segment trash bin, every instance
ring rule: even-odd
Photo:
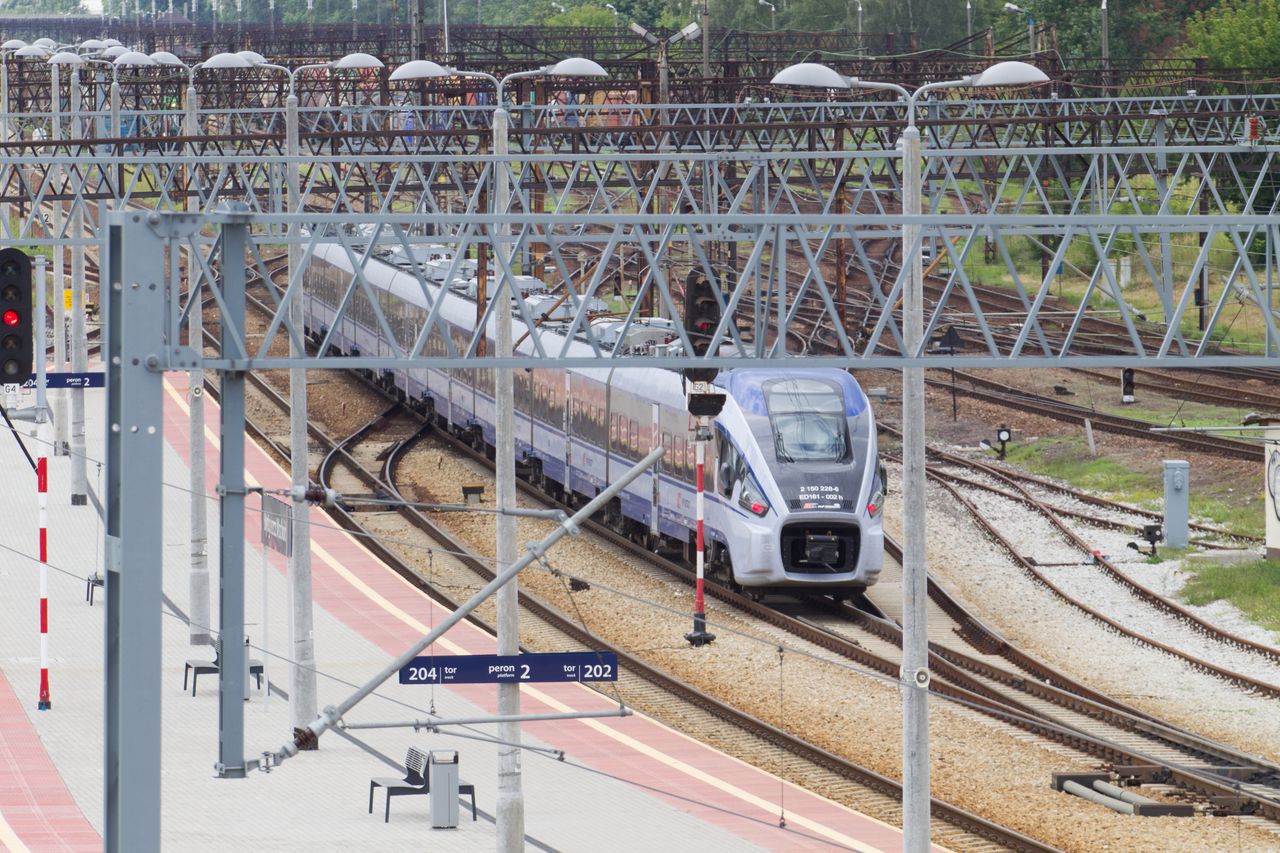
[[[432,828],[457,828],[459,817],[459,767],[457,751],[447,750],[429,752],[429,768],[430,804]]]

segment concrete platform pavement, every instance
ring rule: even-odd
[[[378,730],[325,736],[320,752],[303,754],[272,772],[238,780],[215,779],[217,680],[206,675],[195,698],[182,691],[183,661],[212,656],[188,645],[186,628],[188,499],[182,376],[166,402],[165,590],[171,612],[164,629],[163,829],[165,850],[413,848],[488,849],[495,844],[496,751],[489,726],[447,735],[414,734],[411,730]],[[526,726],[523,766],[528,844],[531,849],[598,850],[899,849],[900,832],[720,754],[642,716],[624,719],[571,721]],[[102,608],[85,605],[83,577],[101,562],[101,529],[94,509],[68,506],[68,459],[50,460],[50,562],[52,711],[35,711],[38,662],[36,561],[34,479],[11,436],[0,434],[0,463],[15,474],[0,499],[8,523],[0,531],[0,707],[0,842],[11,849],[54,850],[99,849],[102,826]],[[320,704],[338,701],[443,616],[442,612],[317,512],[313,517]],[[408,747],[459,750],[463,778],[476,784],[481,816],[475,823],[464,805],[458,830],[431,830],[426,798],[396,798],[390,824],[381,821],[382,796],[368,815],[368,778],[389,775]],[[349,715],[350,722],[493,713],[493,688],[436,689],[390,683]],[[283,696],[255,693],[246,705],[246,753],[277,748],[289,733],[289,713]],[[288,609],[282,564],[267,571],[266,652],[272,684],[288,687],[282,658]],[[526,685],[525,710],[609,709],[617,702],[578,685]],[[438,653],[491,653],[493,640],[475,627],[460,624],[440,645]],[[260,557],[254,552],[246,566],[249,621],[262,622]],[[269,485],[285,484],[286,476],[253,446],[249,447],[249,476]],[[90,397],[90,458],[101,459],[101,398]],[[778,793],[785,788],[788,828],[777,827]],[[248,626],[255,645],[262,645],[263,624]],[[566,750],[567,763],[538,749]],[[89,480],[100,490],[92,463]]]

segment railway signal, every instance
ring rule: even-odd
[[[713,334],[721,319],[721,310],[719,296],[713,283],[698,270],[693,270],[686,276],[684,302],[684,329],[690,341],[693,355],[704,356],[708,352]],[[688,381],[694,383],[711,383],[718,373],[718,368],[687,368],[682,372]]]
[[[1135,376],[1134,369],[1125,367],[1122,371],[1122,403],[1127,404],[1131,404],[1135,402]]]
[[[4,383],[21,384],[32,376],[34,356],[33,327],[32,265],[30,257],[19,249],[10,247],[0,250],[0,377]]]

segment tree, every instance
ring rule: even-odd
[[[1184,56],[1206,56],[1212,68],[1264,67],[1273,68],[1280,66],[1280,0],[1224,0],[1212,8],[1192,15],[1186,26],[1186,41],[1181,51]]]

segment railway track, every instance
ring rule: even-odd
[[[1020,651],[972,616],[932,580],[929,595],[936,608],[930,615],[930,668],[937,677],[930,687],[933,692],[1047,740],[1097,756],[1122,776],[1142,767],[1149,777],[1164,780],[1208,804],[1215,798],[1245,796],[1238,809],[1253,810],[1268,829],[1280,835],[1280,766],[1191,733],[1090,689]],[[708,594],[727,606],[889,678],[896,678],[900,669],[901,631],[876,605],[878,586],[859,608],[823,603],[819,606],[828,618],[817,619],[811,614],[795,616],[715,584],[708,584]],[[693,574],[684,564],[665,559],[594,521],[585,527],[606,541],[692,584]],[[459,440],[454,450],[486,465],[487,458]],[[520,480],[522,493],[545,504],[549,502],[544,494]],[[901,563],[901,549],[891,540],[887,542],[888,556]],[[1151,775],[1152,764],[1162,769]]]
[[[1082,697],[1067,693],[1052,699],[1008,696],[1007,685],[1018,684],[1026,690],[1028,672],[1010,674],[1007,666],[992,667],[953,649],[938,645],[932,667],[947,674],[936,683],[936,691],[1010,723],[1096,755],[1105,756],[1117,769],[1156,763],[1174,784],[1205,797],[1237,796],[1240,789],[1234,782],[1223,782],[1213,768],[1249,768],[1251,786],[1242,807],[1256,809],[1270,820],[1280,817],[1280,800],[1265,779],[1276,776],[1277,768],[1103,700],[1098,706],[1108,709],[1110,730],[1088,732],[1082,723],[1099,714],[1098,707],[1081,707]],[[344,442],[333,442],[320,467],[322,482],[331,482],[345,494],[357,487],[382,498],[396,494],[395,470],[405,451],[422,432],[413,429],[414,419],[396,408],[384,412]],[[802,627],[803,619],[784,627],[786,631],[894,678],[899,665],[896,654],[869,655],[866,648],[877,638],[880,643],[895,647],[893,623],[851,610],[840,617],[844,626],[834,630],[830,624]],[[1006,656],[1018,654],[989,632],[975,630],[976,619],[961,620],[950,627],[954,636],[986,636],[983,641]],[[723,589],[716,596],[766,622],[777,625],[778,613]],[[649,553],[604,528],[593,526],[593,532],[652,561]],[[354,526],[367,531],[364,515],[388,516],[384,506],[374,514],[342,510]],[[440,541],[441,530],[414,511],[421,520],[412,521],[414,527]],[[387,461],[379,476],[369,475],[370,462],[382,457]],[[1063,683],[1067,680],[1042,668],[1036,677]],[[979,835],[991,839],[994,829],[979,824]],[[791,737],[774,729],[759,735],[772,738]],[[466,551],[448,536],[448,551]],[[602,648],[597,637],[583,642],[587,648]],[[860,627],[857,638],[847,637],[851,624]],[[353,477],[349,483],[334,478]]]
[[[520,606],[538,622],[522,619],[522,635],[545,637],[539,648],[615,650],[627,678],[622,684],[635,705],[642,696],[644,711],[671,721],[679,721],[687,734],[707,742],[737,744],[745,761],[755,754],[776,757],[779,748],[788,752],[787,771],[825,790],[843,792],[860,809],[888,822],[901,822],[901,784],[824,750],[707,695],[613,646],[522,590]],[[414,443],[432,429],[398,405],[392,405],[346,439],[334,440],[315,424],[308,425],[312,441],[325,449],[317,470],[319,481],[343,492],[382,498],[397,495],[396,472]],[[414,508],[402,506],[390,511],[385,504],[372,504],[362,510],[353,498],[348,507],[337,506],[330,512],[338,523],[361,536],[367,547],[425,593],[451,608],[458,604],[441,592],[441,584],[429,585],[406,558],[405,549],[379,542],[405,543],[407,529],[436,543],[437,569],[448,553],[475,575],[475,589],[493,577],[487,563],[445,529]],[[1051,850],[1055,849],[936,799],[933,806],[937,842],[962,850]],[[253,394],[285,415],[288,402],[267,383],[251,375]],[[284,463],[289,452],[270,431],[251,424],[250,431]],[[591,531],[634,549],[630,542],[594,524]],[[742,602],[764,615],[771,610],[739,596]],[[485,460],[466,445],[457,442],[455,450]],[[519,486],[525,494],[545,498],[521,480]],[[809,629],[806,634],[830,646],[820,633]]]

